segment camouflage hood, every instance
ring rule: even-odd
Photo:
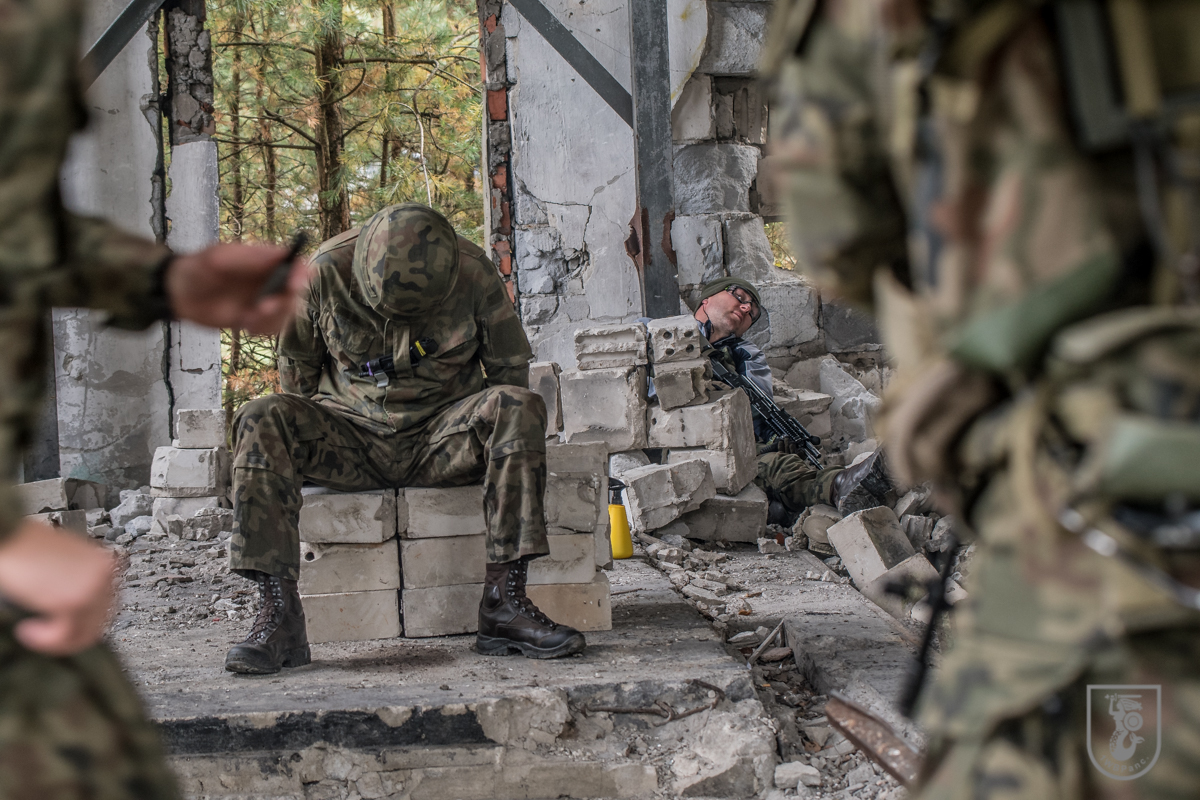
[[[352,267],[353,275],[369,304],[381,314],[398,319],[411,319],[428,313],[431,308],[440,306],[447,297],[457,278],[459,257],[456,233],[448,220],[436,211],[420,204],[400,204],[386,207],[371,217],[363,227],[355,248]]]

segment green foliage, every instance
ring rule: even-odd
[[[767,238],[774,255],[774,266],[783,269],[792,270],[796,269],[797,260],[792,249],[785,223],[781,222],[775,222],[765,224]]]
[[[315,243],[324,231],[358,225],[384,205],[410,201],[430,204],[445,213],[462,236],[482,242],[482,196],[479,176],[482,103],[477,17],[474,0],[209,0],[207,26],[213,37],[217,140],[220,150],[221,239],[286,241],[303,229]],[[269,390],[276,380],[270,342],[242,336],[236,345],[228,333],[223,337],[227,409]],[[235,348],[242,354],[235,370],[229,364]],[[340,217],[329,209],[348,208]]]

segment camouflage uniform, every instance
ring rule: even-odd
[[[449,259],[445,284],[435,291],[401,286],[395,295],[415,294],[420,302],[382,314],[369,305],[354,271],[361,229],[353,229],[324,243],[312,260],[312,277],[293,322],[280,338],[279,361],[283,394],[270,395],[242,406],[235,419],[234,490],[235,524],[230,566],[244,574],[251,569],[295,581],[299,572],[298,520],[303,480],[344,491],[411,486],[441,487],[471,484],[483,478],[488,559],[494,563],[549,553],[544,518],[546,408],[542,399],[527,388],[531,350],[499,275],[482,250],[464,239],[425,241],[428,220],[445,220],[423,205],[391,206],[367,224],[390,224],[392,254],[423,248],[414,261]],[[394,371],[384,379],[359,375],[362,364],[385,355],[394,356]],[[409,361],[414,342],[437,343],[430,353]]]
[[[31,0],[4,3],[0,35],[0,250],[0,502],[0,539],[12,533],[23,512],[13,488],[22,449],[28,443],[42,400],[48,346],[44,325],[51,306],[80,306],[109,310],[114,325],[140,329],[168,315],[158,270],[170,253],[162,246],[118,231],[102,221],[77,217],[63,211],[58,194],[59,171],[69,138],[86,120],[77,76],[81,5],[71,0]],[[121,799],[177,797],[173,780],[166,768],[154,728],[146,721],[139,701],[107,646],[97,646],[72,657],[55,658],[27,651],[14,641],[11,620],[0,620],[0,797]]]
[[[883,426],[893,464],[911,480],[934,479],[944,508],[964,518],[979,549],[967,585],[971,599],[957,608],[955,638],[921,704],[921,719],[932,737],[921,798],[1196,798],[1200,776],[1200,615],[1160,588],[1163,575],[1196,586],[1200,563],[1195,546],[1173,547],[1136,533],[1138,513],[1165,520],[1171,502],[1195,505],[1200,496],[1195,454],[1200,433],[1200,327],[1195,310],[1146,305],[1156,261],[1139,209],[1129,149],[1089,157],[1080,152],[1062,106],[1057,47],[1040,3],[995,1],[918,3],[893,0],[780,1],[766,66],[777,82],[772,124],[779,183],[799,260],[826,286],[876,309],[898,374],[887,395]],[[1162,685],[1162,750],[1154,766],[1131,781],[1109,778],[1091,763],[1088,720],[1101,732],[1104,720],[1087,714],[1087,686],[1095,684]],[[1170,131],[1179,145],[1190,129],[1181,124]]]

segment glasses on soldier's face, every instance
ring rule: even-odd
[[[726,289],[727,292],[734,296],[739,304],[748,307],[753,325],[757,322],[761,314],[761,308],[758,302],[753,299],[745,290],[739,287],[734,286]]]

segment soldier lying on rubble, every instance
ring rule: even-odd
[[[887,504],[895,490],[884,469],[882,453],[878,450],[852,467],[817,469],[807,462],[790,440],[776,438],[756,415],[755,432],[758,448],[756,484],[766,492],[770,500],[769,522],[789,526],[806,507],[821,504],[836,506],[843,514]],[[773,395],[772,375],[764,353],[756,346],[742,337],[761,315],[761,299],[756,289],[750,282],[737,278],[727,278],[709,282],[702,287],[701,302],[695,313],[701,332],[717,351],[714,355],[729,369],[758,385],[769,397]]]
[[[240,673],[270,673],[310,662],[304,615],[297,587],[300,561],[298,523],[303,481],[345,491],[411,486],[441,487],[471,484],[482,478],[488,560],[476,647],[483,654],[554,658],[582,652],[586,640],[576,629],[554,623],[534,606],[524,592],[528,561],[549,552],[544,515],[546,407],[542,399],[527,388],[531,349],[498,273],[480,248],[457,236],[447,219],[430,208],[408,203],[382,209],[363,226],[325,241],[312,260],[310,287],[301,295],[297,315],[281,336],[278,356],[282,391],[244,405],[234,419],[234,520],[230,569],[259,583],[261,607],[248,638],[228,651],[225,669]]]

